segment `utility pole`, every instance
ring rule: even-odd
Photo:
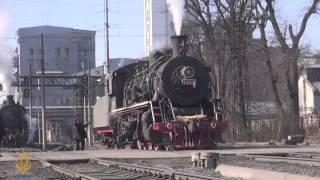
[[[87,115],[86,110],[87,112],[86,103],[87,105],[86,101],[86,97],[85,90],[86,90],[84,87],[83,91],[84,89],[83,94],[83,116],[84,120],[83,118],[83,123],[84,125],[87,121]],[[86,78],[85,75],[84,78]]]
[[[31,77],[32,73],[31,75],[31,62],[29,65],[29,90],[28,94],[29,98],[29,127],[31,131],[32,125],[32,89],[30,88],[32,88],[31,84],[32,85],[31,79],[32,81]]]
[[[38,95],[37,100],[37,116],[38,130],[38,143],[41,144],[41,134],[40,119],[40,100]],[[39,90],[38,91],[39,93]]]
[[[87,86],[88,90],[88,121],[89,125],[88,134],[89,134],[88,141],[89,146],[93,145],[93,123],[91,119],[91,80],[90,59],[88,62],[88,88]]]
[[[108,74],[110,70],[109,57],[109,23],[108,19],[109,21],[108,15],[109,11],[108,6],[108,0],[105,0],[105,14],[104,12],[105,16],[105,49],[106,55],[105,53],[106,57],[105,58],[106,68],[107,66],[106,70],[107,70],[106,74]]]
[[[45,102],[45,78],[44,57],[44,49],[43,36],[43,32],[41,35],[41,57],[40,61],[41,67],[41,82],[42,94],[42,141],[42,148],[45,152],[46,148],[46,140],[47,142],[46,135],[46,124],[45,109],[46,111]]]
[[[106,38],[105,36],[106,54],[106,62],[105,62],[107,67],[107,71],[105,75],[106,78],[107,73],[109,75],[110,70],[109,53],[109,24],[108,11],[109,13],[108,4],[108,0],[105,0],[105,32]],[[107,104],[107,109],[106,120],[109,120],[109,115],[111,111],[111,100],[108,94],[109,90],[109,85],[110,87],[109,80],[108,82],[105,78],[105,83],[107,84],[105,91],[105,93]]]
[[[86,76],[85,69],[84,67],[83,71],[84,69],[84,73],[83,78],[85,81],[86,83],[84,84],[83,85],[83,90],[82,94],[83,98],[83,122],[84,124],[87,123],[87,110],[86,106],[87,108],[86,93],[87,87],[86,87],[87,85],[87,81],[85,79],[87,78]]]

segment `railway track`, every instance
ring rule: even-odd
[[[276,162],[282,162],[299,164],[306,165],[319,166],[320,168],[320,160],[317,156],[317,158],[314,158],[311,154],[307,154],[296,153],[292,154],[285,154],[287,155],[281,154],[275,154],[253,155],[244,155],[245,160],[246,159],[259,161]]]
[[[304,153],[306,152],[296,152],[298,153],[293,153],[287,154],[291,157],[305,158],[308,159],[316,159],[320,160],[320,153],[312,152]]]
[[[170,170],[156,168],[143,166],[111,161],[107,160],[95,159],[90,160],[86,160],[90,163],[94,163],[104,168],[99,168],[88,170],[81,170],[81,172],[68,169],[55,164],[39,160],[42,165],[47,168],[51,168],[51,169],[64,177],[61,179],[80,180],[106,180],[104,179],[113,180],[135,180],[133,179],[149,180],[200,180],[204,179],[209,180],[222,180],[226,178],[214,177],[205,175],[190,173],[182,172],[178,172]],[[56,178],[57,180],[62,178]]]

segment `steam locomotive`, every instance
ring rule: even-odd
[[[11,96],[7,96],[7,102],[3,104],[0,110],[0,145],[2,142],[2,144],[10,146],[19,146],[23,145],[27,142],[28,138],[29,132],[28,120],[26,114],[26,109],[22,106],[14,101],[13,96],[9,95]]]
[[[110,74],[107,83],[110,110],[109,119],[109,124],[113,132],[113,136],[109,137],[106,143],[109,146],[114,146],[123,147],[128,144],[135,148],[144,149],[156,149],[201,148],[208,148],[221,138],[221,130],[227,127],[227,123],[224,118],[223,108],[221,99],[215,99],[210,96],[212,87],[210,83],[209,70],[202,62],[192,57],[187,55],[188,46],[187,43],[187,36],[171,36],[172,48],[167,48],[156,50],[148,57],[139,62],[125,66],[114,71]]]

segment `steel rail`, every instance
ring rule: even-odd
[[[135,177],[146,177],[146,175],[150,177],[150,179],[168,179],[173,180],[177,179],[181,180],[185,179],[186,180],[226,180],[222,177],[215,177],[203,175],[177,171],[157,168],[144,166],[125,163],[106,160],[98,159],[88,159],[88,162],[92,162],[103,166],[108,167],[112,170],[116,168],[122,170],[123,172],[119,171],[117,172],[125,174],[129,172],[134,172],[137,176]],[[99,180],[99,178],[94,177],[90,176],[90,172],[83,172],[79,173],[71,170],[66,169],[45,161],[38,158],[32,157],[35,160],[39,161],[42,165],[42,166],[46,168],[50,168],[54,171],[62,175],[68,179],[70,178],[74,180]],[[108,175],[108,172],[98,172],[102,175]],[[121,176],[120,176],[116,179],[126,178]]]
[[[244,157],[245,158],[253,160],[261,161],[276,162],[297,163],[295,164],[310,165],[319,166],[320,168],[320,159],[314,159],[302,157],[286,157],[272,156],[271,154],[269,155],[243,155]]]
[[[226,178],[219,177],[215,177],[189,173],[176,171],[172,170],[168,170],[151,167],[136,165],[126,163],[97,159],[92,159],[91,161],[101,165],[108,166],[114,166],[131,171],[143,172],[148,173],[154,175],[160,175],[164,177],[169,177],[169,179],[177,179],[200,180],[204,179],[209,180],[223,180]]]
[[[291,157],[297,157],[309,159],[318,159],[319,161],[320,157],[320,154],[318,153],[311,152],[309,153],[298,152],[296,153],[289,153],[288,155]]]
[[[74,180],[98,180],[97,178],[91,177],[84,174],[83,174],[66,169],[50,163],[37,158],[31,157],[34,159],[40,162],[41,165],[46,168],[50,168],[54,171],[66,177],[71,178]]]

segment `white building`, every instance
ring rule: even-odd
[[[312,113],[320,110],[320,65],[318,64],[308,64],[310,65],[305,65],[305,68],[303,73],[300,77],[298,82],[299,92],[299,107],[307,113]]]
[[[311,130],[313,128],[318,129],[319,127],[320,113],[320,64],[308,64],[304,65],[304,70],[298,81],[299,95],[300,118],[301,118],[303,126],[307,131],[309,136],[313,133],[316,133]]]
[[[167,6],[166,0],[144,0],[144,21],[145,25],[144,26],[145,32],[144,37],[145,51],[145,55],[149,55],[150,52],[154,49],[165,47],[169,47],[170,45],[170,36],[173,35],[174,30],[173,29],[172,17],[171,14],[168,9],[168,4]]]

